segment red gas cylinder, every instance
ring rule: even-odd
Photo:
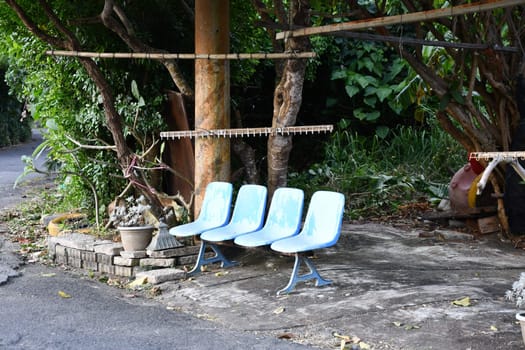
[[[469,158],[468,156],[469,161],[469,165],[470,164],[473,171],[478,175],[482,173],[484,169],[484,167],[476,158],[472,157],[471,158],[471,153],[469,153]]]
[[[466,211],[469,207],[468,198],[468,194],[472,184],[475,179],[477,175],[470,164],[465,164],[462,168],[458,170],[452,178],[448,188],[449,192],[449,197],[452,210],[461,211]]]

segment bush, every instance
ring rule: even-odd
[[[17,99],[9,95],[8,88],[4,81],[5,71],[0,68],[0,131],[0,147],[8,146],[24,142],[30,139],[31,135],[31,119],[27,114],[26,118],[22,116],[23,106]]]
[[[420,129],[403,126],[394,130],[389,139],[382,139],[377,136],[365,137],[346,131],[338,131],[333,134],[330,142],[326,144],[324,160],[314,165],[306,172],[290,174],[289,185],[305,189],[307,196],[316,190],[322,189],[338,191],[344,193],[347,199],[346,213],[350,218],[367,217],[392,213],[402,204],[423,198],[429,201],[437,201],[448,196],[448,184],[454,171],[466,163],[465,150],[447,134],[436,126],[425,129]]]

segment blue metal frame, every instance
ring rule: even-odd
[[[221,262],[221,267],[229,267],[238,265],[238,262],[232,261],[226,258],[218,246],[215,244],[204,241],[201,241],[201,243],[198,256],[197,261],[195,265],[191,271],[187,272],[187,275],[190,276],[201,272],[201,268],[206,265],[214,263]],[[209,247],[214,251],[215,255],[209,258],[206,258],[206,248]]]
[[[315,286],[323,286],[328,285],[332,283],[332,281],[324,279],[321,277],[311,260],[305,256],[299,253],[295,253],[295,261],[292,273],[289,281],[287,285],[276,293],[279,295],[292,292],[298,282],[309,281],[307,280],[316,279]],[[303,261],[308,268],[310,272],[303,275],[299,275],[301,264]]]

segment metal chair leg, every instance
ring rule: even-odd
[[[192,270],[187,273],[188,276],[191,276],[201,272],[202,266],[219,262],[221,262],[221,267],[229,267],[238,265],[238,262],[232,261],[226,258],[218,246],[214,244],[202,240],[196,264],[195,265]],[[215,255],[209,258],[206,258],[206,248],[209,247],[214,251]]]
[[[285,287],[277,292],[277,296],[286,293],[290,293],[295,287],[298,282],[305,281],[312,279],[316,279],[315,286],[322,286],[326,285],[331,284],[330,280],[323,279],[320,275],[312,262],[307,257],[297,253],[295,255],[295,261],[293,269],[292,274],[288,283]],[[310,272],[303,275],[299,275],[299,270],[303,261],[308,268]]]

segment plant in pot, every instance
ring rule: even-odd
[[[520,309],[525,306],[525,272],[522,272],[518,280],[513,283],[511,290],[507,290],[505,295],[506,299],[510,300],[515,302],[517,308]],[[525,342],[525,311],[522,310],[516,313],[516,318],[519,322],[521,327],[523,341]]]
[[[145,250],[152,238],[155,227],[148,222],[147,218],[151,208],[147,203],[143,196],[136,198],[131,196],[125,199],[118,199],[110,213],[109,222],[119,231],[123,247],[125,251],[138,251]]]

